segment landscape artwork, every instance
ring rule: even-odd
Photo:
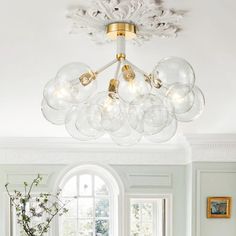
[[[231,197],[209,197],[208,199],[207,214],[207,218],[230,218],[231,216]]]

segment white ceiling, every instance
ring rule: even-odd
[[[98,46],[91,42],[83,35],[69,35],[69,24],[65,17],[66,9],[71,6],[78,5],[81,1],[71,0],[37,0],[9,0],[5,1],[1,0],[0,5],[0,137],[67,137],[68,135],[63,127],[54,126],[47,122],[41,114],[40,106],[43,88],[46,82],[53,77],[58,69],[66,63],[74,61],[83,61],[96,69],[113,58],[115,51],[115,45]],[[188,0],[169,0],[166,5],[189,11],[187,15],[183,20],[183,30],[177,39],[155,39],[140,47],[128,46],[128,55],[131,60],[147,71],[151,71],[156,62],[167,56],[178,56],[186,59],[194,66],[197,77],[197,83],[205,93],[206,99],[206,109],[201,118],[194,122],[182,125],[179,132],[188,133],[236,133],[236,78],[235,74],[236,64],[236,1],[232,0],[217,1],[213,0],[198,1]]]

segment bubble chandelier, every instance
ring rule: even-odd
[[[106,134],[118,145],[133,145],[139,142],[143,137],[152,142],[157,143],[162,143],[168,141],[176,134],[178,122],[189,122],[199,117],[204,109],[205,101],[203,93],[195,84],[195,75],[193,69],[189,63],[183,59],[175,57],[171,57],[163,59],[156,65],[151,73],[147,73],[126,59],[126,39],[136,39],[139,29],[136,24],[128,22],[121,21],[109,23],[105,26],[108,38],[117,41],[117,49],[116,58],[108,64],[97,70],[93,70],[88,66],[79,62],[67,64],[58,71],[55,78],[47,83],[44,89],[43,98],[41,109],[44,116],[48,121],[56,125],[65,125],[67,131],[74,138],[83,141],[87,141],[97,139]],[[99,75],[107,69],[116,64],[114,77],[110,80],[106,90],[97,92],[97,82]]]

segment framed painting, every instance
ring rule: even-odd
[[[208,197],[207,204],[207,218],[230,218],[231,216],[231,207],[232,201],[231,197]]]

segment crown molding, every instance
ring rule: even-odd
[[[189,134],[185,136],[178,136],[171,142],[160,145],[142,142],[136,146],[130,147],[121,147],[114,144],[108,139],[103,139],[99,141],[82,143],[69,138],[0,138],[0,164],[70,164],[81,161],[92,161],[103,162],[107,164],[122,165],[136,164],[139,165],[151,164],[162,165],[182,165],[194,162],[236,162],[236,134]]]
[[[158,150],[177,149],[185,145],[185,137],[181,136],[177,136],[169,142],[161,144],[154,144],[143,139],[142,142],[133,146],[121,146],[117,145],[110,140],[108,136],[105,136],[97,140],[93,141],[84,141],[86,142],[76,140],[72,138],[56,137],[16,137],[0,138],[0,149],[23,149],[60,150],[70,150],[85,151],[90,150],[88,151],[95,152],[101,150],[104,152],[137,152],[141,150],[144,150],[148,152],[155,152]]]
[[[186,135],[186,139],[187,139],[191,148],[191,161],[194,162],[236,162],[236,134],[188,134],[190,135]]]
[[[108,139],[101,139],[95,142],[82,142],[76,141],[71,138],[0,138],[0,164],[26,164],[71,164],[80,161],[97,161],[109,164],[117,164],[121,165],[126,164],[176,164],[185,163],[187,154],[186,151],[186,145],[185,138],[180,136],[168,143],[159,145],[143,142],[135,146],[129,147],[121,147],[114,144]],[[173,158],[173,152],[175,155]]]

